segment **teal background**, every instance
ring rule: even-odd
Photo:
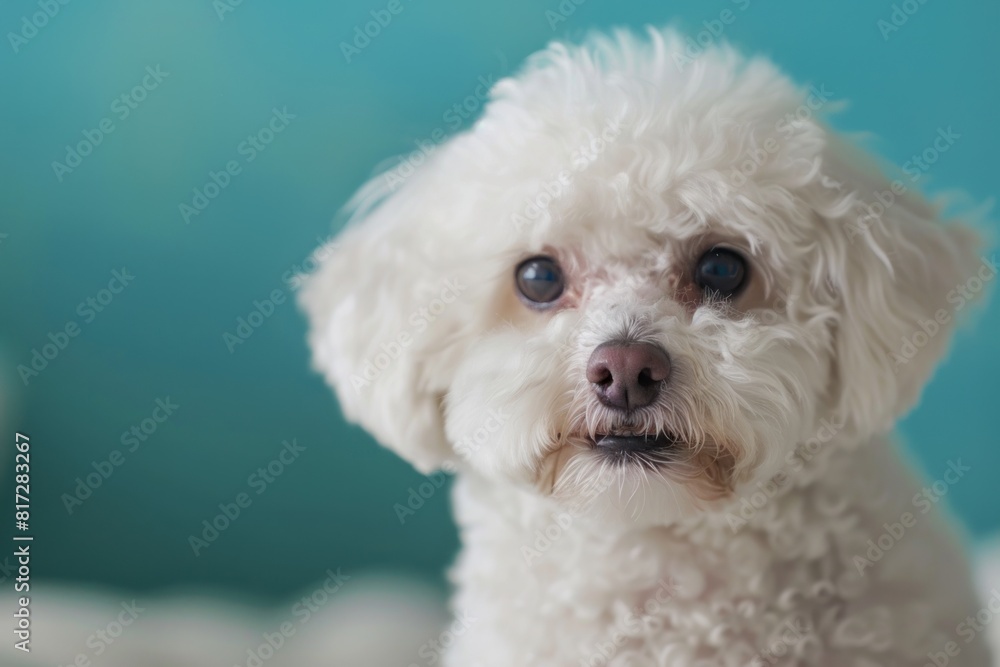
[[[328,236],[336,211],[380,162],[447,126],[444,113],[476,89],[479,76],[502,76],[553,37],[578,37],[589,28],[671,22],[695,31],[735,4],[726,0],[636,2],[587,0],[553,31],[546,16],[559,2],[402,0],[403,11],[348,64],[339,46],[386,1],[244,2],[220,21],[211,1],[71,1],[15,54],[6,36],[0,49],[0,347],[4,475],[0,498],[10,498],[13,430],[32,437],[32,531],[36,536],[35,577],[145,589],[182,585],[212,586],[269,599],[288,594],[337,566],[350,573],[387,569],[413,573],[443,585],[441,573],[457,545],[444,491],[438,491],[403,526],[392,509],[425,479],[342,420],[331,394],[309,369],[303,319],[288,300],[231,354],[221,337],[273,290],[293,293],[282,277]],[[921,182],[932,191],[961,187],[981,203],[996,194],[1000,4],[994,2],[929,0],[886,41],[875,25],[893,12],[891,1],[854,0],[835,3],[751,1],[724,35],[749,51],[767,53],[800,81],[822,84],[852,105],[833,120],[840,129],[872,131],[876,150],[899,164],[931,144],[939,127],[952,126],[962,137]],[[959,336],[956,350],[903,428],[922,467],[934,478],[957,456],[974,468],[948,498],[978,538],[1000,527],[998,406],[997,301]],[[277,456],[282,440],[294,438],[307,449],[212,545],[195,558],[187,538],[247,486],[247,476]],[[76,314],[77,304],[97,292],[122,265],[137,277],[26,388],[15,369]],[[239,142],[266,124],[274,107],[286,107],[296,118],[203,212],[186,225],[177,208],[238,153]],[[155,399],[168,396],[181,407],[70,516],[59,498],[120,445],[120,434],[151,414]],[[107,116],[116,130],[59,183],[50,164]],[[113,115],[110,103],[141,81],[146,67],[160,65],[169,75],[124,121]],[[23,16],[39,11],[35,2],[10,0],[0,5],[0,32],[19,31]]]

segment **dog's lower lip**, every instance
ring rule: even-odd
[[[642,435],[597,434],[593,440],[594,445],[601,449],[621,451],[643,451],[663,449],[671,446],[676,443],[676,438],[667,434],[660,433],[655,435]]]

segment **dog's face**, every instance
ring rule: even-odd
[[[613,507],[615,520],[666,522],[721,506],[742,488],[781,471],[798,445],[814,439],[842,447],[888,429],[915,400],[950,337],[948,293],[976,273],[976,236],[963,227],[938,223],[934,208],[872,170],[819,122],[816,115],[826,102],[824,90],[799,91],[764,61],[746,62],[724,48],[685,64],[679,38],[656,33],[647,44],[626,35],[571,50],[556,45],[534,59],[520,76],[498,82],[484,116],[473,129],[431,152],[375,178],[359,195],[354,224],[304,292],[316,362],[337,391],[346,414],[425,471],[451,462],[503,484],[517,484],[575,506]],[[928,319],[939,326],[914,354],[906,344]]]

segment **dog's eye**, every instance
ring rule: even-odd
[[[730,297],[736,294],[745,283],[747,272],[746,262],[740,255],[733,251],[725,248],[713,248],[704,254],[699,260],[696,267],[694,279],[696,284],[704,290],[724,298]]]
[[[562,272],[558,264],[553,258],[545,256],[536,256],[521,262],[517,267],[515,272],[516,284],[521,296],[533,305],[543,305],[550,304],[558,299],[564,290],[564,280]]]

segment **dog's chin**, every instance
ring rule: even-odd
[[[700,504],[688,485],[672,473],[671,460],[675,455],[660,445],[637,450],[634,443],[606,442],[601,446],[586,437],[581,443],[560,449],[558,468],[549,491],[550,496],[575,517],[591,520],[608,529],[671,524],[696,515],[700,510]]]
[[[677,502],[684,489],[670,474],[671,466],[678,463],[685,446],[674,434],[663,432],[643,432],[625,427],[607,427],[592,433],[559,434],[559,444],[543,462],[543,479],[539,489],[576,515],[606,519],[622,525],[633,525],[637,523],[658,523],[678,518]]]
[[[699,515],[727,494],[722,470],[729,466],[717,455],[718,448],[704,444],[697,446],[678,433],[657,425],[656,430],[642,430],[638,424],[611,424],[586,432],[573,432],[567,437],[559,437],[560,445],[546,458],[541,489],[573,512],[603,519],[625,526],[670,524]]]

